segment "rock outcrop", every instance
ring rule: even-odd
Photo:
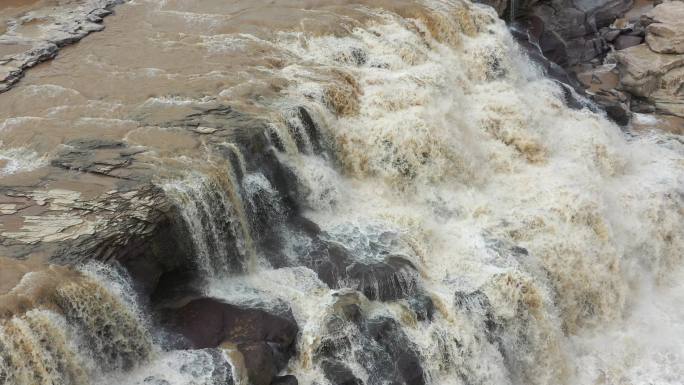
[[[599,34],[600,29],[607,27],[617,18],[622,16],[633,5],[633,0],[612,0],[608,1],[596,0],[584,0],[580,1],[564,0],[552,0],[550,1],[542,1],[534,5],[525,13],[526,17],[536,24],[534,33],[538,37],[540,46],[545,56],[562,66],[568,67],[592,60],[606,53],[609,49],[606,39]]]
[[[67,2],[62,5],[37,9],[22,15],[15,19],[7,21],[6,31],[0,37],[0,92],[8,91],[23,75],[25,70],[41,62],[54,58],[61,47],[77,42],[90,33],[100,31],[104,28],[102,24],[103,18],[112,13],[112,8],[125,0],[90,0],[84,3],[72,2]],[[2,52],[9,51],[8,55]]]
[[[548,75],[575,88],[578,93],[586,95],[606,112],[607,116],[622,126],[628,125],[633,111],[684,117],[682,77],[684,73],[682,66],[684,47],[684,4],[679,1],[663,2],[622,0],[606,1],[576,1],[552,0],[539,2],[530,5],[523,10],[515,24],[514,34],[528,54],[546,70]]]
[[[684,3],[676,1],[659,4],[640,19],[640,23],[646,26],[646,43],[642,44],[617,52],[615,56],[620,74],[621,85],[624,90],[639,98],[642,105],[646,105],[647,110],[655,111],[659,113],[684,117],[684,60]]]
[[[642,24],[647,25],[646,30],[646,42],[651,50],[658,53],[671,54],[684,54],[684,19],[681,18],[684,13],[684,3],[679,1],[674,1],[659,5],[642,17]]]

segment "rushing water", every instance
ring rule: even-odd
[[[159,184],[177,206],[191,237],[198,267],[208,277],[205,293],[228,302],[274,309],[288,305],[300,327],[296,355],[286,370],[305,384],[327,384],[326,365],[341,364],[365,384],[401,383],[445,385],[620,384],[680,384],[684,374],[681,251],[684,247],[684,147],[680,138],[656,132],[626,133],[598,113],[566,107],[563,90],[530,63],[491,9],[461,1],[383,2],[310,1],[253,2],[137,0],[121,7],[106,29],[67,52],[51,66],[28,74],[25,86],[12,91],[12,105],[2,113],[34,119],[7,119],[1,125],[6,148],[1,154],[53,154],[57,145],[48,138],[29,143],[28,134],[48,127],[66,138],[94,129],[152,149],[147,155],[164,169],[181,169],[160,176]],[[6,321],[0,329],[0,384],[212,384],[226,354],[217,356],[215,351],[167,351],[154,339],[125,282],[90,267],[84,280],[58,288],[57,310],[34,310]],[[281,171],[254,163],[255,156],[225,139],[196,141],[177,129],[179,116],[224,103],[258,117]],[[315,264],[320,246],[347,251],[348,265],[325,276]],[[36,155],[14,157],[0,173],[39,167]],[[300,214],[321,228],[317,238],[293,224],[290,218]],[[219,123],[204,120],[191,127],[204,134],[225,128]],[[28,96],[33,86],[54,91],[38,102]],[[232,361],[232,376],[240,383],[239,365]],[[129,53],[135,48],[149,53],[144,58]],[[351,306],[359,311],[351,318],[345,311]],[[415,364],[420,367],[409,375],[404,369]]]
[[[131,369],[138,361],[147,359],[153,352],[153,343],[144,317],[138,310],[132,290],[126,278],[110,267],[94,264],[81,267],[81,272],[74,276],[63,276],[56,271],[27,274],[11,294],[19,298],[32,298],[36,301],[43,301],[46,309],[35,309],[4,321],[0,328],[0,380],[4,384],[27,385],[45,385],[90,384],[90,378],[106,372]],[[51,284],[57,285],[48,291],[44,287]]]

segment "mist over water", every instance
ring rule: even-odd
[[[625,133],[599,113],[566,107],[564,90],[527,59],[492,9],[462,1],[384,2],[282,2],[281,7],[222,2],[136,0],[122,7],[100,38],[115,46],[128,43],[149,46],[150,60],[79,58],[129,81],[93,90],[78,84],[54,92],[72,95],[73,101],[41,110],[49,124],[70,135],[61,125],[89,117],[116,120],[128,143],[153,147],[148,156],[162,171],[156,181],[178,209],[192,243],[196,266],[206,279],[204,294],[235,304],[278,311],[289,307],[299,327],[296,354],[284,372],[296,375],[300,384],[329,384],[327,364],[340,363],[365,384],[500,385],[680,384],[684,375],[684,297],[682,259],[684,244],[684,144],[679,136],[657,132]],[[82,269],[83,280],[59,287],[54,310],[31,310],[0,325],[0,384],[218,384],[217,373],[227,362],[234,382],[247,385],[244,371],[229,350],[174,350],[154,332],[127,279],[98,264]],[[196,143],[170,129],[147,132],[155,124],[214,103],[225,103],[260,117],[275,160],[284,168],[269,173],[249,163],[254,157],[226,139]],[[28,143],[18,134],[10,137],[16,150],[0,153],[0,174],[40,166],[34,150],[50,149],[51,143]],[[321,273],[317,251],[323,246],[331,259],[335,250],[345,250],[346,266]],[[130,42],[131,34],[112,35],[144,17],[142,42]],[[316,238],[290,220],[295,210],[321,230]],[[152,97],[129,92],[138,80],[156,90]],[[14,124],[31,131],[36,125],[5,120],[0,131]],[[186,82],[185,95],[177,95],[172,84]],[[274,174],[289,180],[287,197]],[[209,133],[204,121],[193,125],[195,132]],[[195,55],[199,74],[183,57]],[[47,81],[64,82],[62,75],[51,74]],[[141,126],[125,131],[134,116]],[[27,101],[18,97],[15,112]],[[227,152],[228,163],[215,154]],[[420,367],[409,375],[405,367]]]

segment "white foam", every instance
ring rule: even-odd
[[[44,166],[47,164],[47,156],[40,156],[34,151],[21,148],[0,148],[0,176],[6,175],[10,175],[23,172],[28,172]]]

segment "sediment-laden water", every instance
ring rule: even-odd
[[[26,185],[48,179],[41,168],[60,159],[65,144],[82,136],[123,142],[130,148],[143,148],[132,163],[164,191],[191,246],[201,294],[244,307],[291,313],[299,328],[295,354],[281,374],[294,374],[301,384],[365,384],[500,385],[679,384],[684,375],[682,252],[684,245],[684,146],[680,137],[662,132],[625,132],[592,108],[573,109],[566,105],[567,91],[544,75],[521,53],[505,25],[490,8],[463,1],[183,1],[137,0],[118,7],[104,30],[61,52],[59,58],[29,72],[18,87],[0,96],[1,172]],[[0,322],[0,384],[192,384],[247,383],[244,364],[232,348],[179,350],[155,326],[150,305],[140,306],[129,279],[96,263],[65,279],[56,272],[44,273],[50,298]],[[88,197],[112,188],[106,183],[63,183]],[[29,273],[11,293],[33,290]],[[100,165],[114,165],[108,153],[97,159]]]

